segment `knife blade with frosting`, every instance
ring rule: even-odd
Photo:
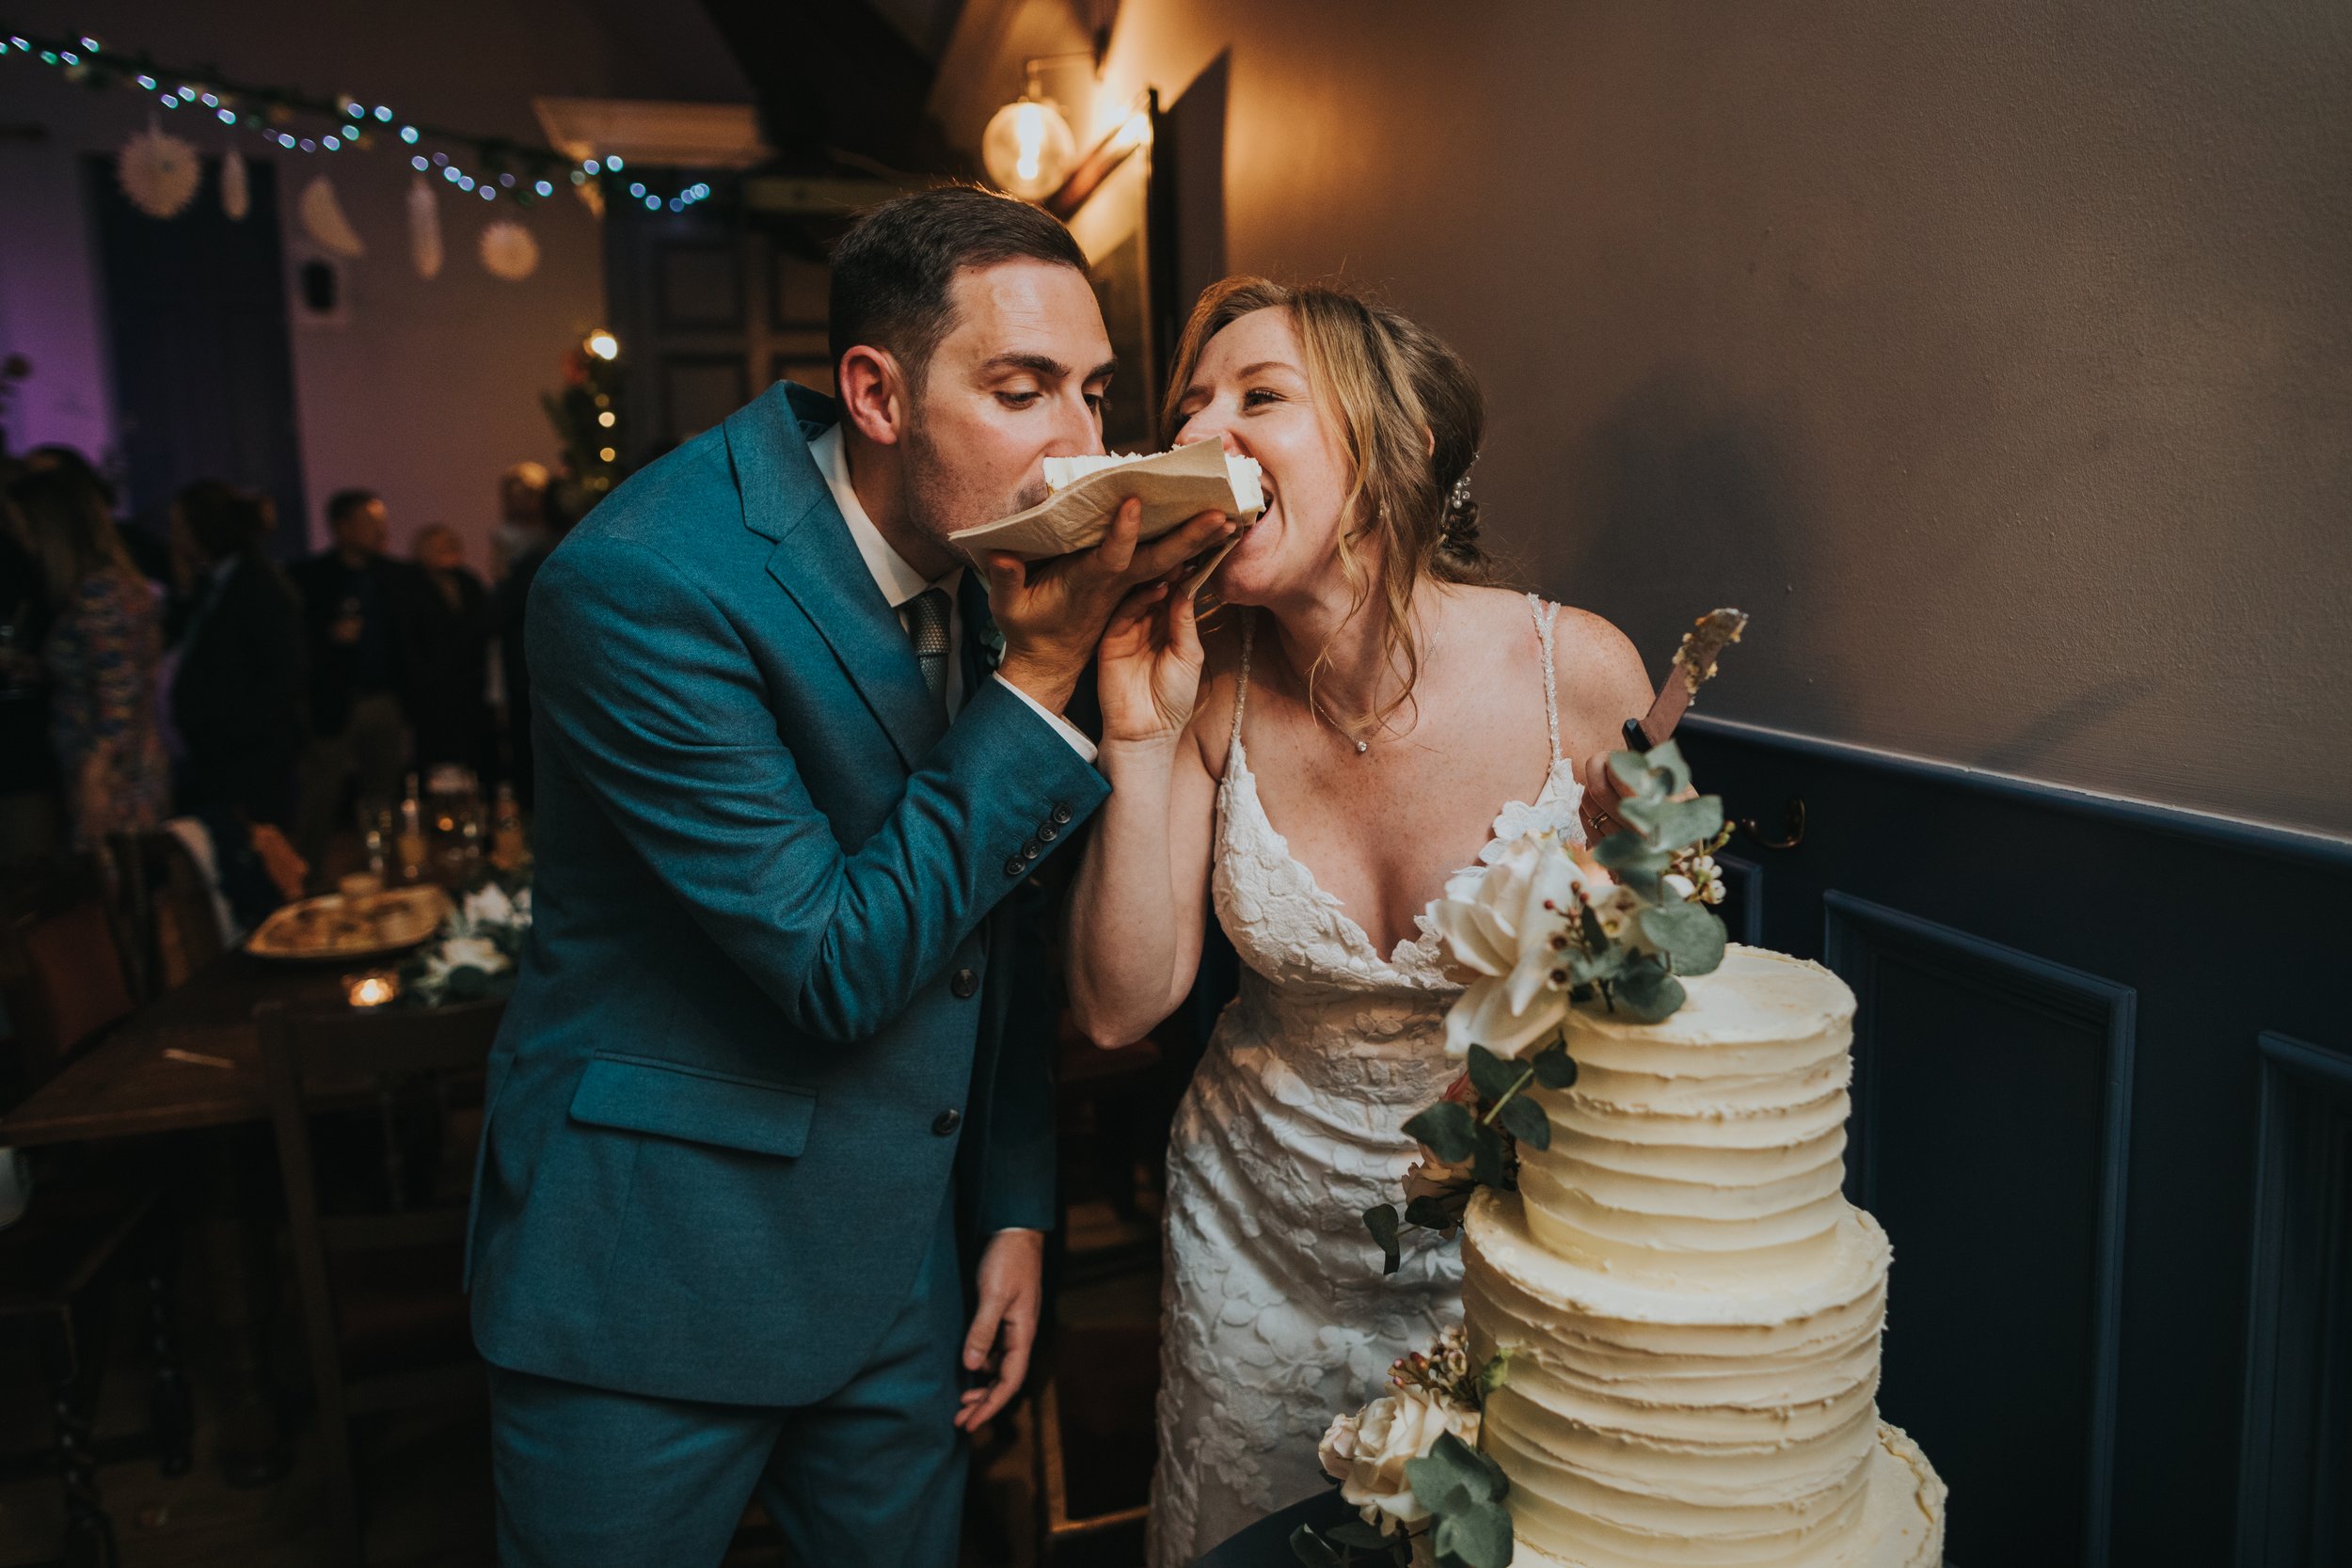
[[[1692,631],[1685,634],[1673,658],[1672,668],[1645,716],[1626,720],[1622,736],[1629,749],[1645,752],[1669,738],[1701,686],[1715,673],[1722,648],[1739,641],[1749,618],[1742,610],[1719,608],[1697,619]]]

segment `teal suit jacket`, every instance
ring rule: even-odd
[[[492,1062],[469,1261],[475,1338],[494,1365],[599,1387],[675,1399],[778,1405],[808,1403],[845,1383],[908,1296],[951,1181],[968,1234],[1053,1224],[1051,1017],[1017,951],[1015,895],[1107,793],[1102,778],[1040,714],[987,673],[977,636],[966,637],[965,704],[951,726],[929,694],[906,634],[872,579],[806,447],[837,415],[828,399],[784,383],[620,486],[544,562],[526,618],[538,768],[533,928]],[[966,626],[983,623],[986,604],[967,573]]]

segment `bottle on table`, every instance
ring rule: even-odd
[[[529,850],[518,802],[510,784],[501,783],[497,787],[492,821],[490,862],[500,871],[511,872],[519,869],[529,860]]]
[[[421,875],[426,861],[426,842],[417,773],[407,774],[405,796],[401,805],[395,849],[400,878],[405,882],[415,882]]]

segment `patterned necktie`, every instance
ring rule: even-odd
[[[952,600],[946,590],[933,586],[905,604],[909,634],[927,687],[944,713],[946,704],[948,662],[951,647],[949,633]]]

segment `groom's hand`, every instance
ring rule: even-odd
[[[960,1431],[973,1433],[1000,1413],[1025,1381],[1041,1311],[1041,1273],[1045,1237],[1037,1230],[1015,1229],[999,1232],[989,1241],[977,1267],[977,1307],[962,1350],[962,1365],[969,1373],[990,1372],[989,1382],[965,1391],[953,1425]]]
[[[1064,710],[1113,613],[1131,588],[1167,575],[1233,532],[1235,525],[1221,513],[1203,513],[1149,544],[1138,544],[1141,503],[1131,499],[1116,513],[1109,533],[1095,547],[1045,561],[1025,562],[1009,554],[991,554],[981,563],[989,583],[991,611],[1006,641],[997,673],[1053,713]]]

